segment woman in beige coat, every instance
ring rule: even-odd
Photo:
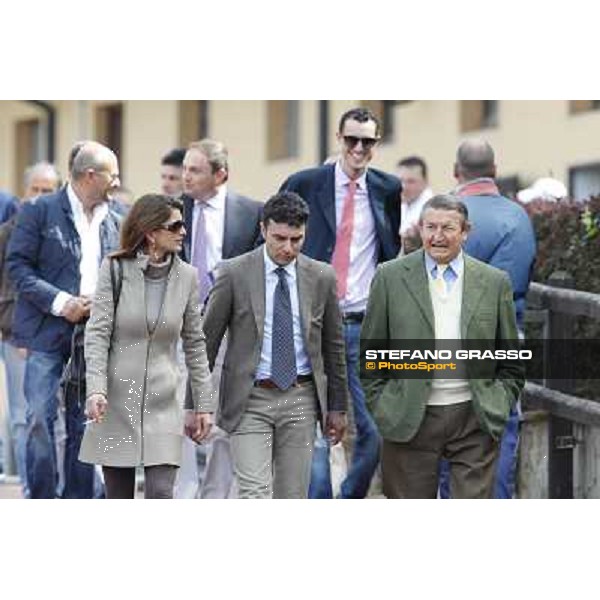
[[[101,268],[90,320],[86,328],[85,343],[87,397],[86,412],[90,420],[84,435],[79,457],[81,461],[102,465],[107,498],[134,498],[135,466],[145,466],[145,498],[171,498],[177,469],[180,463],[183,431],[183,409],[177,395],[178,373],[176,354],[178,339],[182,340],[196,416],[188,432],[197,441],[206,437],[211,429],[214,404],[198,299],[197,270],[177,257],[185,234],[181,202],[162,195],[145,195],[134,204],[122,226],[120,250],[104,261]],[[114,264],[111,278],[111,261],[119,261],[122,267],[122,278]]]

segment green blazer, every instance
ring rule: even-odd
[[[434,339],[434,316],[425,266],[424,251],[420,250],[405,257],[396,259],[380,265],[373,280],[366,313],[361,332],[361,340],[365,342],[369,340]],[[461,339],[491,340],[494,349],[500,340],[513,340],[513,345],[518,338],[510,280],[505,273],[464,254],[464,282],[461,315]],[[424,416],[433,376],[425,373],[421,379],[379,379],[361,378],[368,407],[384,439],[399,442],[409,441],[417,432]],[[516,402],[524,383],[524,367],[521,360],[506,360],[492,361],[468,361],[467,374],[475,411],[482,427],[496,439],[500,439],[511,408]]]

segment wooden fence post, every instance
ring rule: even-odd
[[[569,394],[574,393],[574,369],[573,356],[569,349],[574,336],[575,317],[550,310],[544,334],[544,386]],[[549,455],[548,468],[549,498],[573,499],[573,449],[576,443],[573,434],[573,426],[571,421],[551,415],[549,426]],[[549,286],[572,289],[574,285],[573,277],[565,271],[552,273],[547,282]],[[555,377],[559,373],[564,376],[559,379]]]

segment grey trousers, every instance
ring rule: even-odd
[[[230,437],[235,473],[237,477],[239,498],[307,498],[310,481],[311,463],[317,416],[317,399],[314,384],[309,382],[285,391],[255,387],[250,395],[242,420]]]

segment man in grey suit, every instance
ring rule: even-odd
[[[261,231],[266,243],[253,251],[221,264],[207,303],[204,325],[209,363],[212,369],[223,335],[228,331],[228,346],[224,361],[219,396],[220,406],[218,425],[230,434],[235,471],[241,498],[306,498],[310,481],[311,459],[317,417],[321,418],[324,430],[334,444],[340,440],[344,431],[348,393],[342,319],[337,300],[335,273],[330,266],[301,255],[309,212],[307,204],[294,192],[280,192],[264,205]]]

